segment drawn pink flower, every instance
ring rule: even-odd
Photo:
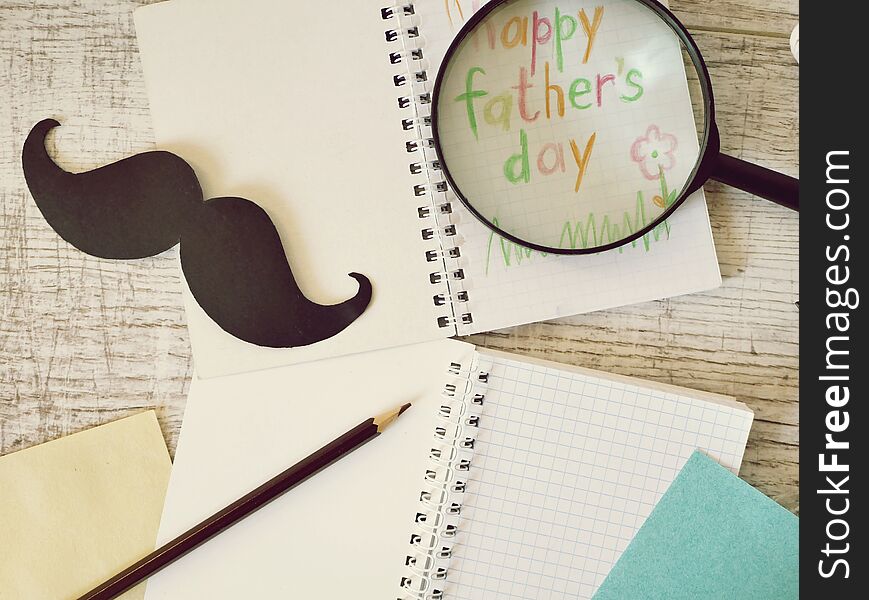
[[[645,178],[649,180],[655,180],[659,178],[662,170],[667,171],[673,168],[676,162],[675,153],[678,143],[674,134],[662,133],[657,125],[650,125],[643,136],[638,138],[631,147],[631,157],[633,161],[637,162]]]

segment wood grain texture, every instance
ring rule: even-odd
[[[42,219],[25,186],[18,158],[28,128],[43,117],[58,117],[64,123],[55,136],[54,154],[66,169],[88,169],[152,147],[153,140],[132,21],[132,9],[149,1],[97,0],[18,2],[0,1],[0,453],[10,452],[151,407],[156,408],[170,450],[174,451],[192,366],[181,301],[177,249],[147,260],[115,262],[87,257],[60,240]],[[792,510],[798,508],[798,257],[798,215],[715,183],[706,186],[710,213],[724,284],[714,291],[472,336],[473,343],[528,355],[735,396],[756,411],[756,419],[741,475]],[[798,0],[672,0],[671,7],[695,33],[713,76],[723,148],[734,155],[798,175],[798,72],[786,39],[797,18]]]
[[[767,37],[788,37],[798,20],[799,0],[669,0],[669,7],[691,31],[708,30],[731,33],[738,32]]]

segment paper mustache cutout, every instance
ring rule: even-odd
[[[75,174],[64,171],[49,157],[44,143],[49,131],[60,124],[49,118],[35,125],[23,146],[22,163],[27,186],[47,222],[63,239],[87,254],[108,259],[142,258],[156,255],[180,242],[182,270],[195,299],[212,320],[233,336],[260,346],[283,348],[309,345],[333,337],[354,322],[369,305],[373,289],[367,276],[350,273],[360,286],[355,296],[337,305],[320,305],[309,300],[297,286],[277,231],[265,210],[244,198],[224,197],[204,201],[200,184],[192,168],[181,157],[165,151],[145,152],[88,172]]]

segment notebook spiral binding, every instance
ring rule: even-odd
[[[410,548],[405,558],[406,573],[400,580],[401,594],[397,600],[441,600],[444,596],[444,586],[454,543],[459,529],[462,505],[472,461],[489,375],[489,364],[481,364],[479,355],[475,354],[468,369],[457,363],[451,363],[448,370],[449,380],[444,386],[427,467],[419,497],[419,508],[415,516],[409,543]]]
[[[424,259],[432,268],[429,277],[431,285],[439,286],[432,298],[434,306],[443,308],[444,314],[437,317],[438,327],[453,327],[457,334],[470,333],[467,327],[473,322],[465,273],[462,267],[461,240],[454,223],[450,222],[453,204],[435,152],[431,131],[431,97],[428,65],[424,52],[424,39],[421,34],[419,18],[413,3],[401,2],[380,9],[381,18],[388,24],[383,34],[389,47],[388,60],[398,71],[392,76],[392,84],[401,91],[396,101],[401,113],[400,126],[410,136],[404,143],[410,160],[408,164],[410,173],[420,179],[412,188],[413,196],[426,204],[417,207],[417,214],[422,223],[421,237],[430,247],[424,251]]]

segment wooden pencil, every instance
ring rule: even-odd
[[[224,530],[235,524],[297,485],[378,435],[411,406],[407,403],[382,415],[367,419],[341,436],[221,510],[79,598],[79,600],[110,600],[151,576]]]

